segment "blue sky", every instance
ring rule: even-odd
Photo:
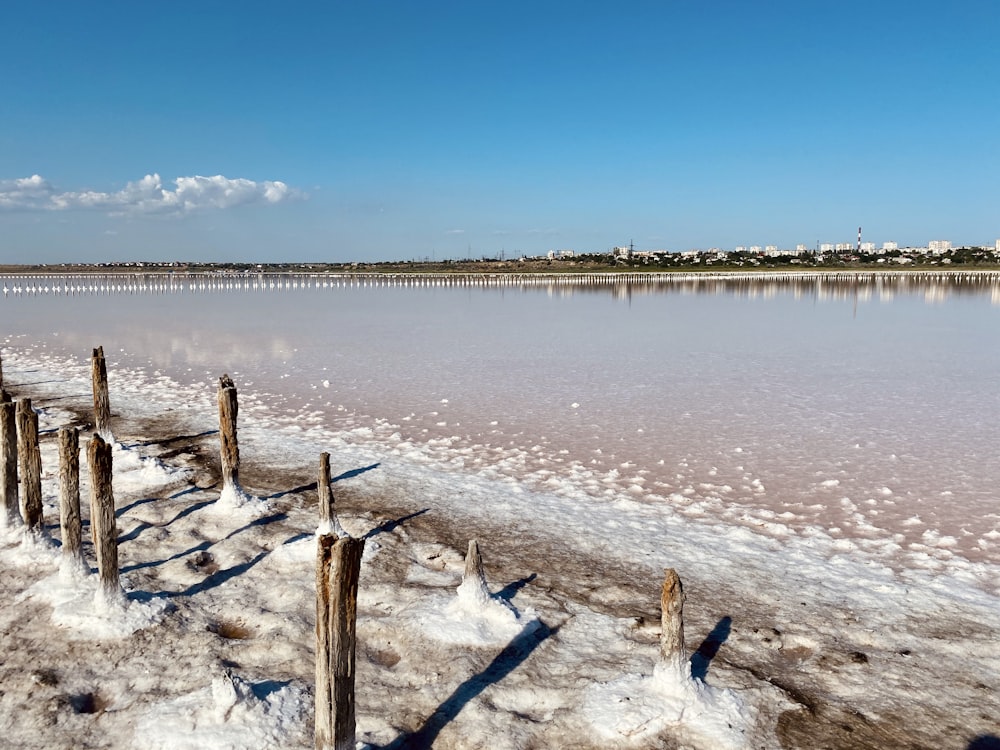
[[[934,238],[981,245],[1000,239],[1000,4],[994,0],[825,2],[774,0],[767,2],[391,2],[376,0],[316,3],[200,2],[46,2],[5,4],[0,41],[0,262],[143,260],[353,261],[539,254],[549,250],[601,251],[633,240],[638,250],[853,241],[860,224],[868,241],[921,245]]]

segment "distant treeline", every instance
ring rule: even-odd
[[[836,269],[863,268],[921,268],[953,266],[991,268],[1000,268],[1000,251],[982,247],[960,247],[935,254],[923,248],[880,252],[822,253],[810,251],[772,255],[747,251],[636,252],[632,255],[603,253],[510,259],[490,258],[450,260],[425,260],[335,263],[320,262],[270,263],[160,261],[156,262],[118,262],[87,264],[0,265],[0,273],[11,274],[101,273],[154,272],[246,274],[257,273],[472,273],[582,273],[612,270],[639,270],[644,271],[753,269],[800,268]]]

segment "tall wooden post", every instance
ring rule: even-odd
[[[101,436],[104,441],[109,443],[113,442],[113,435],[111,429],[111,415],[106,363],[102,346],[93,350],[92,361],[92,379],[95,425],[95,431]]]
[[[3,372],[2,361],[2,353],[0,353],[0,391],[2,391],[4,386]]]
[[[21,500],[21,515],[25,525],[33,532],[41,533],[43,529],[43,520],[41,478],[41,459],[38,441],[38,417],[32,408],[30,399],[24,398],[17,402],[16,416],[18,439],[18,452],[22,485]]]
[[[60,478],[60,518],[63,559],[71,564],[84,563],[81,544],[81,526],[79,480],[79,433],[75,427],[64,427],[59,430]]]
[[[93,527],[100,582],[100,589],[106,599],[112,601],[119,598],[121,594],[119,575],[117,536],[114,501],[112,486],[112,446],[96,434],[91,439],[88,449],[88,459],[91,477],[91,523]]]
[[[3,508],[0,512],[0,524],[5,527],[20,523],[19,497],[17,455],[16,408],[10,397],[5,391],[0,390],[0,496],[2,496]]]
[[[365,540],[324,534],[317,538],[317,618],[315,744],[316,750],[353,750],[355,746],[355,661],[357,598],[361,559]]]
[[[220,431],[221,462],[223,479],[223,489],[239,490],[239,467],[240,461],[237,434],[238,401],[236,387],[227,373],[220,378],[218,389],[218,400]]]
[[[683,608],[685,596],[680,578],[674,569],[665,569],[665,576],[661,593],[661,626],[660,659],[662,664],[674,667],[683,673],[685,665],[690,669],[686,656],[685,649],[683,615]]]

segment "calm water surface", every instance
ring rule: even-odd
[[[255,392],[288,421],[306,414],[335,428],[371,427],[373,442],[395,434],[424,447],[451,469],[513,479],[551,490],[669,504],[691,517],[744,524],[776,536],[815,533],[866,541],[885,556],[917,555],[944,563],[954,558],[1000,563],[1000,426],[1000,291],[992,278],[955,281],[876,278],[841,283],[812,279],[779,282],[709,281],[550,283],[355,280],[310,278],[71,280],[0,278],[0,340],[6,348],[88,357],[93,346],[104,345],[111,366],[130,366],[211,387],[222,372],[233,374],[242,393]]]

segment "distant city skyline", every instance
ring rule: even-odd
[[[1000,101],[993,93],[1000,71],[994,36],[1000,25],[1000,4],[987,0],[815,4],[778,0],[763,6],[735,0],[681,4],[639,0],[624,7],[598,3],[511,2],[500,5],[460,2],[302,3],[286,8],[251,0],[238,5],[53,2],[10,4],[0,34],[5,54],[0,64],[0,263],[91,262],[133,260],[358,261],[536,255],[563,248],[598,253],[632,240],[638,248],[675,250],[851,242],[860,223],[866,240],[918,247],[942,238],[957,246],[991,246],[1000,235]]]

